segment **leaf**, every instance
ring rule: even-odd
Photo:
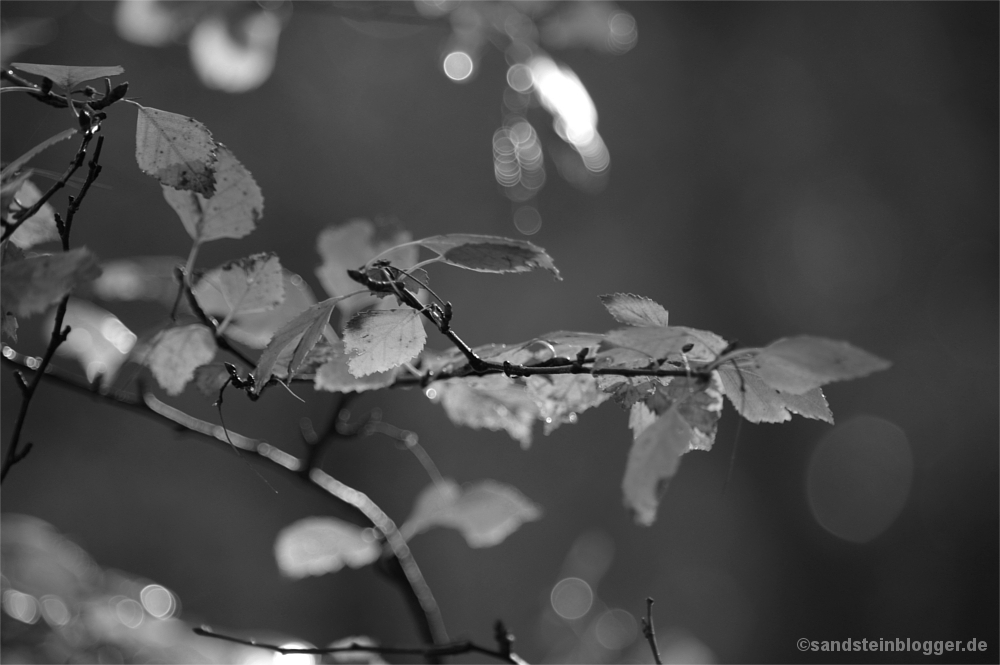
[[[312,306],[287,323],[276,332],[261,355],[254,371],[255,389],[258,393],[271,378],[280,355],[290,347],[294,349],[293,354],[301,360],[312,348],[323,333],[338,299],[332,298]],[[293,363],[288,369],[290,380],[297,368]]]
[[[80,83],[100,78],[116,76],[124,73],[124,69],[120,66],[73,66],[18,63],[11,63],[12,66],[24,72],[49,78],[57,85],[66,90],[70,90]]]
[[[490,547],[500,543],[526,522],[541,518],[541,510],[514,487],[491,480],[484,480],[461,489],[455,481],[446,479],[426,488],[418,497],[412,514],[400,529],[401,534],[407,539],[434,526],[450,527],[459,530],[471,548]]]
[[[279,571],[288,577],[297,578],[335,572],[346,566],[359,568],[378,560],[381,549],[371,529],[363,529],[338,519],[326,517],[310,517],[295,522],[280,531],[275,544],[275,554]]]
[[[795,395],[799,395],[830,382],[857,378],[889,368],[890,363],[846,342],[808,336],[781,339],[754,353],[753,365],[762,380],[776,390]]]
[[[147,356],[145,362],[161,387],[171,396],[180,394],[186,385],[193,377],[196,368],[209,362],[214,358],[216,351],[216,343],[212,333],[205,325],[193,324],[187,326],[170,328],[157,335]]]
[[[3,311],[24,317],[43,312],[80,284],[93,279],[100,274],[95,255],[85,248],[79,248],[66,252],[33,256],[20,261],[5,263],[0,274],[0,297]]]
[[[101,264],[102,273],[90,286],[91,293],[98,298],[108,301],[133,301],[137,300],[158,302],[169,308],[177,298],[178,284],[175,274],[175,268],[184,265],[184,258],[168,256],[149,256],[112,260]]]
[[[35,245],[60,239],[58,229],[55,221],[54,208],[46,201],[36,213],[19,225],[18,229],[10,237],[10,241],[22,249],[27,249]],[[31,180],[24,179],[5,215],[6,220],[12,221],[17,211],[31,208],[43,195]]]
[[[117,317],[102,308],[85,301],[74,299],[69,300],[63,323],[71,328],[68,338],[56,349],[56,354],[70,357],[78,361],[84,370],[88,381],[92,382],[103,376],[104,385],[111,384],[120,368],[128,359],[137,338]],[[45,335],[48,336],[54,323],[54,312],[45,326]]]
[[[155,178],[163,185],[179,190],[191,191],[207,197],[216,192],[216,165],[218,148],[209,131],[203,124],[189,117],[138,105],[136,131],[136,160],[141,171]]]
[[[618,322],[634,326],[655,326],[668,327],[668,312],[660,305],[650,299],[640,296],[622,293],[603,295],[599,298],[609,312]]]
[[[654,522],[660,499],[668,482],[677,472],[681,456],[691,450],[709,450],[712,445],[722,406],[722,388],[716,375],[706,388],[693,379],[677,378],[666,386],[658,387],[656,393],[644,403],[635,404],[630,422],[634,432],[634,443],[629,453],[623,484],[625,503],[634,513],[637,523],[648,526]],[[652,411],[658,415],[655,421],[647,425]]]
[[[325,654],[323,662],[338,663],[357,665],[388,665],[387,661],[382,658],[377,651],[337,651]],[[377,647],[378,643],[369,636],[359,635],[343,638],[329,643],[326,648],[333,649],[352,647]]]
[[[213,362],[197,367],[194,372],[194,377],[195,387],[204,395],[215,398],[219,395],[220,391],[230,378],[229,373],[224,364],[220,362]]]
[[[481,377],[474,377],[432,382],[425,393],[433,400],[440,401],[453,424],[494,431],[505,431],[524,448],[530,447],[532,437],[532,425],[538,417],[538,408],[535,402],[528,394],[523,384],[502,375],[489,375]]]
[[[396,368],[381,372],[372,373],[362,377],[356,377],[349,371],[348,364],[349,357],[342,341],[333,344],[333,357],[317,369],[314,384],[315,389],[333,392],[362,392],[387,387],[394,382],[398,372]]]
[[[665,385],[669,382],[671,377],[661,377],[645,376],[627,377],[612,375],[597,375],[597,386],[603,391],[609,394],[614,401],[624,409],[628,410],[637,402],[641,402],[655,390],[657,385]]]
[[[533,398],[539,410],[539,418],[545,423],[544,430],[546,436],[563,423],[576,423],[579,414],[586,410],[600,405],[611,397],[599,388],[595,377],[588,374],[567,374],[563,375],[535,375],[526,378],[527,393]]]
[[[681,326],[638,326],[610,331],[606,335],[606,341],[598,355],[598,360],[605,358],[613,361],[633,359],[634,355],[628,354],[622,355],[616,348],[640,353],[654,360],[680,360],[712,362],[726,346],[726,341],[713,333]]]
[[[259,349],[265,348],[276,332],[289,321],[316,303],[316,299],[302,277],[288,271],[282,271],[282,287],[285,297],[277,307],[261,312],[242,312],[234,316],[225,332],[226,336],[249,347]]]
[[[273,253],[259,253],[226,264],[205,274],[193,287],[193,292],[200,306],[206,313],[228,319],[239,314],[262,312],[272,309],[284,300],[284,286],[282,270],[278,257]]]
[[[547,269],[554,274],[557,279],[562,279],[550,256],[541,248],[527,241],[493,236],[465,234],[452,234],[429,237],[415,242],[439,254],[442,261],[448,264],[480,272],[503,273],[526,272],[539,268]]]
[[[391,369],[416,357],[426,343],[426,334],[422,324],[420,312],[409,308],[402,309],[380,310],[357,313],[344,328],[344,340],[347,351],[353,353],[348,364],[350,372],[358,377]]]
[[[43,151],[55,144],[71,137],[77,133],[77,129],[71,128],[58,133],[36,145],[19,157],[6,165],[0,172],[0,180],[5,182],[20,170],[29,161]]]
[[[756,372],[749,362],[738,362],[738,367],[733,367],[728,363],[718,368],[726,395],[739,413],[750,422],[758,423],[762,422],[775,423],[791,420],[791,414],[796,413],[806,417],[833,423],[833,417],[821,389],[816,388],[801,395],[792,395],[776,390],[765,383]]]
[[[375,222],[364,219],[354,219],[342,225],[328,227],[319,234],[317,241],[317,249],[323,261],[322,265],[316,269],[316,274],[329,296],[343,296],[363,288],[348,276],[347,270],[362,267],[379,255],[396,267],[405,270],[416,264],[418,257],[418,248],[412,245],[388,252],[392,247],[411,241],[411,235],[402,229],[397,221],[390,218],[376,218]],[[338,308],[344,317],[374,304],[378,301],[374,296],[357,296],[339,303]]]
[[[177,213],[189,234],[198,244],[222,238],[241,238],[253,231],[263,212],[263,195],[249,171],[238,161],[230,150],[220,144],[213,176],[214,192],[208,199],[199,190],[187,191],[169,186],[163,188],[164,197]]]

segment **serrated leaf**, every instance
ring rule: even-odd
[[[678,378],[666,386],[658,387],[656,393],[644,403],[634,405],[635,421],[629,420],[636,435],[628,459],[623,484],[625,505],[633,511],[637,523],[648,526],[654,522],[659,503],[669,481],[677,472],[681,456],[691,450],[709,450],[712,445],[722,406],[722,387],[715,374],[711,383],[707,387],[692,379]],[[657,419],[648,425],[650,412],[657,413]]]
[[[360,268],[387,250],[411,240],[411,235],[402,229],[397,221],[379,217],[375,222],[364,219],[349,220],[346,224],[327,227],[317,237],[317,249],[324,263],[316,269],[316,274],[329,296],[341,296],[358,291],[362,287],[348,276],[347,270]],[[408,269],[417,263],[418,247],[410,245],[388,253],[381,257],[400,269]],[[344,317],[374,304],[378,301],[374,296],[364,295],[341,301],[338,308]]]
[[[637,353],[654,360],[679,360],[712,362],[726,346],[726,341],[713,333],[681,326],[638,326],[609,331],[605,336],[606,342],[602,346],[597,359],[614,364],[634,361],[638,358]],[[622,353],[619,349],[623,349],[629,353]]]
[[[801,336],[781,339],[761,349],[754,356],[753,365],[762,380],[774,389],[794,395],[800,395],[831,382],[857,378],[889,368],[890,363],[846,342],[810,336]]]
[[[284,284],[282,270],[278,257],[273,253],[259,253],[226,264],[207,273],[194,285],[193,292],[200,306],[206,313],[231,319],[237,315],[267,311],[279,305],[284,299]]]
[[[251,348],[260,349],[265,348],[276,332],[290,320],[316,303],[315,299],[310,288],[300,276],[288,271],[282,271],[282,279],[284,298],[278,306],[262,312],[241,313],[235,316],[225,331],[226,336]]]
[[[56,350],[57,355],[70,357],[79,362],[90,383],[102,376],[104,385],[112,383],[119,369],[128,359],[137,338],[115,315],[91,303],[73,298],[68,303],[63,322],[72,329],[65,341]],[[51,313],[44,329],[44,335],[47,340],[54,323],[54,313]]]
[[[97,298],[110,301],[133,301],[137,300],[158,302],[169,308],[177,298],[178,284],[175,274],[175,268],[184,265],[184,261],[181,257],[161,256],[149,256],[112,260],[101,264],[102,274],[90,284],[90,292]]]
[[[186,385],[193,377],[196,368],[213,360],[217,349],[213,333],[205,326],[198,323],[186,326],[170,328],[157,335],[145,360],[157,382],[168,394],[173,396],[181,393]]]
[[[73,136],[77,133],[77,129],[71,128],[58,133],[36,145],[16,159],[4,166],[0,174],[0,181],[6,182],[34,157],[53,145],[69,138]]]
[[[609,394],[616,404],[627,410],[631,408],[635,403],[643,400],[656,389],[656,385],[665,385],[669,382],[671,377],[664,377],[642,376],[630,377],[611,375],[597,375],[597,386],[603,391]]]
[[[380,310],[357,313],[344,328],[344,341],[347,351],[352,354],[348,364],[350,372],[358,377],[391,369],[416,357],[422,349],[426,341],[426,334],[422,324],[420,312],[407,308],[402,309]]]
[[[22,249],[27,249],[35,245],[60,239],[59,233],[55,220],[55,210],[47,201],[38,211],[29,218],[21,223],[17,230],[10,236],[10,241]],[[17,211],[28,209],[38,201],[42,195],[41,191],[28,179],[24,179],[4,216],[11,221]]]
[[[779,391],[766,384],[755,371],[750,361],[740,362],[734,367],[728,363],[718,368],[726,396],[739,414],[751,422],[779,423],[789,420],[794,412],[806,417],[833,423],[833,417],[822,391],[818,387],[801,395],[793,395]]]
[[[466,234],[451,234],[430,237],[415,242],[441,255],[440,260],[448,264],[480,272],[503,273],[527,272],[540,267],[553,273],[557,279],[562,279],[550,256],[541,248],[527,241],[493,236]]]
[[[599,296],[601,301],[610,313],[618,322],[634,326],[668,326],[668,312],[659,304],[648,298],[631,294],[620,293]]]
[[[239,162],[228,148],[219,145],[214,171],[214,194],[207,198],[197,191],[185,191],[169,186],[163,186],[164,197],[177,213],[190,236],[198,243],[206,242],[222,238],[242,238],[253,231],[263,212],[263,195],[249,171]]]
[[[461,489],[454,480],[446,479],[440,482],[429,486],[417,497],[412,515],[400,529],[401,534],[407,539],[434,526],[455,528],[463,535],[470,547],[490,547],[498,544],[519,528],[523,523],[541,518],[541,510],[514,487],[491,480],[484,480]]]
[[[201,123],[189,117],[149,107],[138,106],[138,114],[136,128],[136,159],[140,170],[158,180],[162,185],[179,190],[194,192],[206,197],[212,196],[216,191],[216,176],[217,146],[207,128]]]
[[[544,431],[546,436],[563,423],[576,423],[579,414],[608,400],[611,396],[600,389],[595,378],[588,374],[567,374],[563,375],[538,375],[530,376],[526,378],[527,391],[538,407],[539,417],[544,423]]]
[[[0,297],[3,311],[24,317],[43,312],[80,284],[93,279],[100,274],[95,255],[85,248],[78,248],[67,252],[31,256],[20,261],[4,263],[0,276]]]
[[[326,517],[310,517],[298,521],[286,527],[279,532],[275,545],[275,554],[278,567],[281,573],[289,577],[296,578],[335,572],[344,567],[359,568],[378,560],[381,549],[370,529],[364,529],[338,519]]]
[[[301,360],[314,346],[324,332],[332,334],[326,327],[337,301],[337,298],[330,298],[309,308],[287,323],[276,332],[259,358],[258,364],[253,373],[255,378],[255,389],[258,393],[272,376],[279,358],[289,347],[293,347],[293,356]],[[292,378],[298,368],[294,362],[288,366],[288,379]]]
[[[57,85],[66,90],[70,90],[80,83],[100,78],[116,76],[124,73],[124,69],[120,66],[76,66],[54,65],[22,63],[14,63],[10,65],[26,73],[45,77],[50,79]]]
[[[333,357],[317,369],[314,382],[315,389],[333,392],[362,392],[387,387],[394,382],[398,372],[398,367],[382,372],[378,372],[361,377],[354,376],[349,370],[348,363],[349,357],[344,346],[343,342],[339,341],[333,345]]]
[[[528,394],[524,385],[502,375],[489,375],[481,377],[473,377],[432,382],[428,387],[427,394],[432,400],[440,401],[453,424],[494,431],[505,431],[524,448],[530,447],[532,437],[532,425],[538,417],[538,408],[535,402]]]

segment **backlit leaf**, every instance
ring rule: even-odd
[[[357,291],[363,287],[348,276],[347,270],[360,268],[377,256],[396,246],[410,241],[411,235],[402,229],[397,221],[389,218],[377,218],[375,222],[364,219],[354,219],[342,225],[328,227],[319,234],[317,241],[317,249],[323,261],[322,265],[316,269],[316,274],[329,296],[343,296]],[[418,247],[410,245],[388,253],[381,257],[399,269],[408,269],[417,263]],[[359,296],[340,302],[338,308],[344,317],[377,303],[375,296]]]
[[[333,344],[333,357],[317,369],[314,383],[315,389],[333,392],[362,392],[386,387],[394,382],[398,371],[398,367],[386,371],[369,374],[362,377],[356,377],[349,371],[348,362],[349,358],[342,341]]]
[[[211,196],[216,190],[216,173],[217,147],[208,129],[201,123],[189,117],[138,105],[138,114],[136,128],[136,159],[140,170],[156,179],[165,186],[180,190],[195,192],[206,197]]]
[[[808,336],[781,339],[759,350],[754,359],[754,366],[761,379],[771,387],[786,393],[799,395],[830,382],[858,378],[889,367],[891,363],[846,342]]]
[[[217,398],[222,388],[230,378],[229,373],[224,364],[220,362],[213,362],[197,367],[194,372],[194,380],[195,386],[202,394],[213,398]]]
[[[38,211],[20,225],[15,233],[10,236],[10,241],[22,249],[27,249],[35,245],[60,239],[54,216],[55,212],[52,206],[46,201]],[[6,220],[13,221],[15,213],[20,210],[27,210],[41,198],[42,194],[31,180],[25,179],[12,200],[9,208],[4,215]]]
[[[19,261],[4,263],[0,276],[0,297],[3,311],[24,317],[43,312],[51,305],[57,302],[79,284],[94,279],[100,273],[95,256],[84,247],[65,252],[32,256]]]
[[[374,562],[379,557],[381,549],[371,529],[364,529],[338,519],[327,517],[310,517],[295,522],[279,532],[275,545],[275,554],[278,567],[281,573],[289,577],[296,578],[335,572],[344,567],[359,568]]]
[[[579,414],[590,408],[598,406],[612,396],[599,388],[596,378],[588,374],[564,374],[562,375],[535,375],[526,378],[527,392],[534,399],[539,410],[539,417],[544,423],[544,431],[546,435],[563,423],[576,423]]]
[[[680,360],[712,362],[726,346],[726,341],[713,333],[681,326],[638,326],[610,331],[605,336],[607,341],[602,347],[597,359],[606,358],[615,362],[635,359],[633,354],[622,354],[616,349],[621,349],[642,354],[651,359],[662,360]]]
[[[36,145],[16,159],[7,164],[0,172],[0,178],[5,184],[7,180],[19,171],[33,158],[48,148],[57,143],[67,139],[75,135],[78,130],[74,128],[71,128],[58,133]]]
[[[635,437],[628,459],[623,484],[625,503],[633,512],[637,523],[648,526],[654,522],[659,503],[669,481],[677,472],[681,456],[691,450],[709,450],[713,442],[722,406],[722,387],[717,376],[713,376],[712,382],[706,387],[694,379],[676,378],[667,385],[658,387],[655,393],[643,403],[633,406],[634,421],[630,418]],[[649,425],[650,413],[655,413],[658,417]]]
[[[269,310],[258,312],[242,312],[234,317],[224,332],[227,337],[252,348],[261,349],[265,348],[275,333],[290,320],[316,303],[315,299],[310,288],[300,276],[288,271],[282,271],[282,279],[284,298],[279,305]]]
[[[391,369],[416,357],[425,344],[426,334],[418,310],[405,309],[377,310],[358,313],[345,325],[344,336],[345,347],[352,355],[348,364],[351,373],[359,377]]]
[[[272,253],[259,253],[226,264],[207,273],[194,285],[193,292],[202,310],[211,315],[229,318],[239,314],[262,312],[272,309],[284,300],[284,287],[282,271],[278,257]]]
[[[75,66],[17,63],[13,63],[10,65],[26,73],[45,77],[50,79],[57,85],[66,90],[70,90],[80,83],[100,78],[116,76],[124,73],[124,69],[120,66]]]
[[[111,383],[122,365],[127,361],[137,338],[115,315],[91,303],[73,298],[68,303],[63,323],[71,328],[68,338],[56,349],[57,355],[67,356],[79,361],[88,379],[91,383],[101,376],[106,385]],[[44,336],[48,338],[54,322],[54,312],[44,328]]]
[[[214,358],[216,351],[216,343],[212,333],[205,325],[193,324],[187,326],[170,328],[159,333],[153,341],[145,361],[160,386],[170,395],[178,395],[193,377],[196,368],[209,362]]]
[[[524,523],[541,518],[541,510],[514,487],[491,480],[484,480],[462,488],[453,480],[447,479],[425,489],[418,497],[412,514],[400,530],[406,539],[435,526],[451,527],[459,530],[470,547],[489,547],[499,544]]]
[[[440,254],[440,260],[451,265],[476,271],[498,273],[525,272],[540,268],[548,270],[554,274],[556,278],[561,279],[552,259],[543,249],[527,241],[493,236],[465,234],[452,234],[431,237],[417,241],[420,245]]]
[[[739,413],[750,422],[762,422],[777,423],[789,420],[794,412],[806,417],[833,423],[833,417],[825,398],[819,387],[800,395],[793,395],[776,390],[765,383],[756,372],[749,362],[739,362],[735,368],[728,363],[718,368],[726,395]]]
[[[603,295],[599,298],[609,312],[618,322],[634,326],[668,326],[668,312],[660,305],[650,299],[640,296],[622,293]]]
[[[207,198],[198,190],[187,191],[169,186],[163,188],[164,197],[177,213],[188,232],[195,241],[200,243],[223,238],[241,238],[253,231],[263,212],[263,196],[251,174],[235,157],[229,149],[219,144],[216,164],[214,168],[214,194]]]
[[[274,374],[275,366],[281,355],[291,348],[293,355],[301,360],[314,346],[324,332],[332,334],[326,327],[338,299],[332,298],[312,306],[287,323],[276,332],[260,357],[254,371],[255,389],[258,393]],[[298,367],[291,364],[288,368],[289,377],[293,376]]]
[[[427,390],[428,397],[441,403],[453,424],[495,431],[505,431],[524,448],[530,446],[532,438],[532,425],[538,417],[538,407],[522,384],[502,375],[489,375],[485,376],[432,382]]]

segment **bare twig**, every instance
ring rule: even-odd
[[[512,654],[487,648],[466,640],[445,643],[428,647],[403,647],[381,646],[353,643],[344,646],[320,648],[288,647],[245,639],[217,632],[206,626],[192,629],[196,634],[235,643],[269,650],[282,654],[307,654],[318,655],[338,653],[375,653],[389,655],[421,655],[428,659],[459,655],[467,653],[478,653],[493,657],[502,662],[517,664],[525,662]]]
[[[647,605],[647,613],[646,617],[641,617],[641,621],[643,634],[649,643],[656,665],[662,665],[662,661],[656,640],[652,614],[652,608],[654,601],[652,597],[647,597],[646,601]]]

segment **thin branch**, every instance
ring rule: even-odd
[[[662,661],[656,640],[652,614],[652,608],[654,601],[652,597],[647,597],[646,601],[647,605],[647,617],[641,617],[642,628],[643,634],[649,643],[656,665],[662,665]]]
[[[47,371],[36,371],[33,383],[38,383],[42,377],[72,390],[89,395],[93,398],[139,414],[175,429],[190,432],[225,447],[234,446],[249,454],[250,459],[301,478],[300,472],[306,465],[305,461],[267,443],[226,430],[222,426],[195,418],[161,401],[151,394],[146,394],[140,399],[122,392],[102,389],[46,364]],[[415,615],[422,637],[430,644],[443,644],[449,641],[439,607],[407,545],[392,520],[365,494],[342,483],[319,469],[313,468],[308,477],[309,485],[357,513],[381,533],[405,577],[405,583],[399,586],[421,608],[421,612]],[[3,364],[10,364],[22,370],[32,371],[25,357],[6,347],[2,358]]]
[[[505,654],[501,651],[487,648],[466,640],[446,643],[428,647],[403,647],[381,646],[353,643],[344,646],[320,648],[288,647],[260,642],[253,639],[245,639],[217,632],[206,626],[193,628],[193,632],[201,636],[213,638],[238,644],[270,650],[282,654],[305,654],[320,655],[338,653],[374,653],[388,655],[421,655],[428,659],[459,655],[467,653],[478,653],[490,656],[502,662],[517,664],[525,662],[512,654]]]

